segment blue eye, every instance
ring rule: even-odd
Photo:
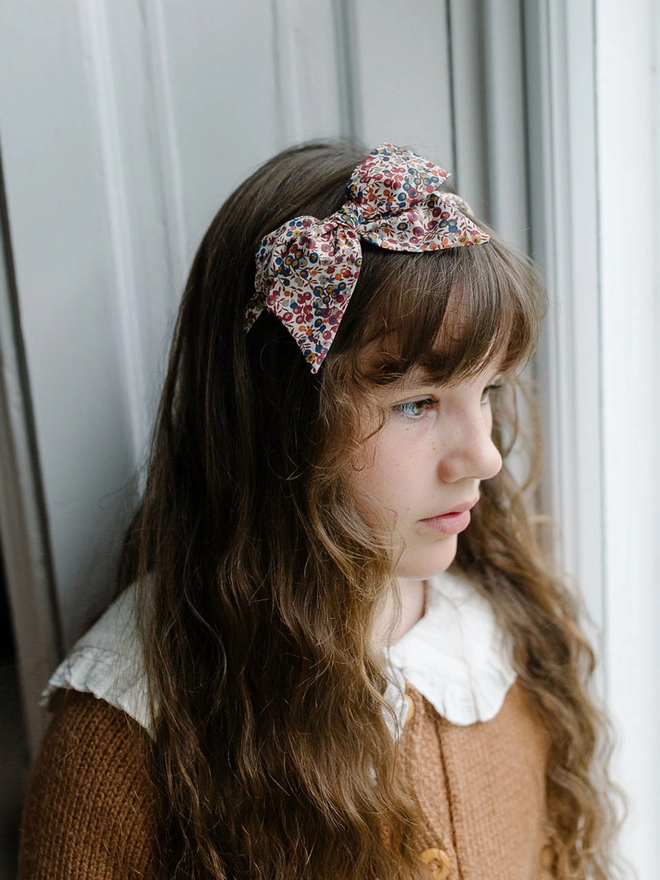
[[[481,404],[484,405],[490,401],[491,396],[501,388],[501,384],[489,384],[484,390],[481,397]]]
[[[393,408],[396,413],[413,420],[421,418],[434,403],[433,399],[427,398],[415,400],[395,405]]]

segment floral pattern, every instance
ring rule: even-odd
[[[265,307],[272,312],[291,333],[314,373],[319,370],[334,338],[358,279],[362,261],[361,240],[388,250],[416,252],[479,244],[488,241],[488,235],[468,217],[469,207],[460,197],[439,189],[450,175],[444,169],[410,151],[391,144],[383,144],[375,149],[356,167],[347,185],[347,200],[340,210],[323,220],[310,216],[295,217],[265,237],[256,251],[255,293],[246,309],[246,330],[250,329]]]

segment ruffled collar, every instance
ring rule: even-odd
[[[136,589],[134,585],[127,587],[91,628],[78,640],[68,655],[54,672],[41,696],[41,705],[47,706],[53,693],[59,688],[75,690],[93,695],[124,711],[151,734],[151,728],[146,675],[144,670],[142,650],[137,629],[136,614]]]
[[[416,688],[433,706],[440,715],[456,725],[466,725],[491,719],[498,713],[516,676],[511,664],[511,652],[489,603],[466,578],[446,573],[429,581],[425,615],[388,651],[392,680],[386,694],[401,729],[405,723],[407,708],[404,692],[406,681]],[[129,587],[77,643],[52,676],[42,696],[43,705],[57,688],[66,688],[90,693],[127,713],[149,732],[151,727],[148,706],[146,681],[135,619],[135,588]]]
[[[453,724],[462,726],[492,719],[500,711],[508,690],[517,678],[511,662],[511,648],[490,604],[466,577],[456,574],[444,573],[429,581],[425,615],[388,651],[391,665],[430,702],[439,714]],[[401,717],[401,708],[396,704],[397,717]]]

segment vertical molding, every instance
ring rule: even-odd
[[[471,205],[477,215],[482,216],[509,242],[524,252],[529,252],[529,211],[525,77],[525,59],[521,0],[449,0],[448,12],[451,31],[452,97],[457,189]]]
[[[455,185],[457,190],[468,202],[477,215],[490,222],[488,149],[487,144],[486,77],[484,57],[483,8],[482,0],[447,0],[451,47],[452,129],[454,152]]]
[[[294,9],[295,0],[271,0],[273,23],[273,51],[275,63],[276,91],[279,111],[277,115],[279,126],[278,139],[282,145],[302,142],[303,138],[303,128],[301,114],[301,102],[299,74],[296,55],[296,41],[292,24],[295,20]]]
[[[483,0],[487,131],[489,178],[489,212],[494,228],[509,242],[524,252],[529,252],[529,226],[528,209],[523,37],[520,0]]]
[[[654,122],[654,150],[655,162],[654,167],[655,199],[656,213],[655,218],[656,240],[660,232],[660,9],[656,3],[653,8],[654,20],[654,44],[655,48],[653,90],[653,105],[655,109]],[[656,462],[655,480],[656,492],[655,523],[660,531],[660,462]],[[654,403],[655,413],[654,437],[660,437],[660,382],[656,382]],[[655,298],[654,321],[654,338],[660,341],[660,292]],[[655,268],[656,290],[660,290],[660,247],[655,247]],[[660,621],[660,589],[655,593],[655,603],[651,613],[654,619]],[[660,345],[656,345],[653,372],[653,376],[660,376]],[[660,541],[656,541],[655,548],[654,570],[660,571]]]
[[[313,5],[305,0],[271,0],[276,87],[280,145],[285,146],[318,138],[336,137],[341,133],[349,133],[355,126],[355,102],[351,87],[352,56],[348,20],[349,10],[338,4],[336,0],[316,0]]]
[[[357,33],[354,9],[352,0],[333,0],[333,7],[337,52],[337,72],[340,113],[340,135],[353,141],[360,140],[362,136],[360,121],[362,117],[362,98],[357,71],[356,46]]]
[[[118,15],[105,0],[79,0],[81,30],[95,98],[93,106],[97,121],[107,219],[118,321],[118,344],[131,433],[133,459],[136,469],[141,465],[151,429],[151,374],[153,353],[146,342],[150,335],[145,325],[151,311],[147,304],[151,298],[156,300],[158,313],[175,310],[186,269],[187,251],[179,155],[162,6],[159,0],[148,3],[141,1],[138,13],[141,19],[140,57],[130,58],[131,68],[150,97],[143,131],[131,134],[125,103],[129,98],[119,65],[128,61],[111,26],[112,15]],[[158,228],[163,236],[158,258],[166,268],[166,290],[152,291],[145,289],[148,278],[146,268],[151,256],[136,250],[144,241],[154,246],[156,238],[152,230],[140,228],[142,207],[130,189],[137,173],[151,174],[151,191],[158,208]],[[151,160],[149,168],[136,165],[125,140],[132,136],[141,138]]]
[[[653,321],[658,309],[658,211],[653,180],[658,168],[658,127],[657,78],[658,48],[653,18],[658,15],[656,0],[646,0],[624,5],[608,0],[595,0],[598,127],[598,158],[604,441],[603,457],[606,590],[605,606],[608,623],[605,648],[608,665],[608,703],[619,725],[620,736],[615,771],[630,798],[629,818],[624,830],[623,851],[635,865],[641,878],[655,876],[660,858],[657,818],[660,812],[660,671],[657,552],[660,528],[657,516],[660,488],[657,425],[653,404],[657,399],[657,327]]]
[[[153,116],[148,120],[151,152],[156,170],[157,187],[161,198],[162,223],[166,240],[165,257],[168,261],[172,307],[177,305],[181,284],[187,273],[188,234],[186,228],[181,170],[181,159],[179,147],[164,14],[162,0],[139,0],[143,24],[145,67],[153,100]]]
[[[460,182],[457,176],[457,133],[456,129],[457,111],[456,103],[457,75],[454,48],[454,36],[452,22],[452,5],[451,0],[444,0],[445,12],[445,26],[446,50],[448,62],[449,92],[449,112],[451,128],[451,166],[454,176],[454,187],[460,194]]]
[[[163,9],[160,0],[141,1],[124,27],[140,25],[138,37],[130,47],[123,44],[119,20],[123,14],[105,0],[79,0],[82,33],[95,97],[93,105],[97,120],[110,247],[118,321],[118,346],[123,374],[123,385],[131,431],[133,461],[140,474],[151,430],[153,385],[152,375],[159,359],[151,321],[166,324],[167,316],[175,311],[187,269],[187,238],[181,176],[181,164]],[[144,97],[144,116],[138,116],[139,102]],[[140,142],[139,146],[128,142],[131,137]],[[143,128],[131,129],[139,121]],[[143,188],[135,190],[138,179]]]
[[[115,274],[114,290],[117,302],[124,391],[128,405],[133,451],[133,459],[137,467],[149,430],[145,409],[146,389],[140,316],[137,306],[138,289],[133,250],[135,237],[126,189],[128,177],[123,159],[120,124],[115,88],[115,82],[105,0],[80,0],[80,11],[83,39],[87,46],[88,63],[96,96],[95,107],[97,115],[113,269]]]
[[[557,557],[558,568],[580,585],[591,617],[600,631],[604,623],[603,599],[602,444],[600,400],[601,386],[597,187],[596,181],[594,72],[592,2],[575,4],[560,0],[526,0],[524,8],[527,49],[527,95],[530,165],[532,252],[546,276],[550,298],[549,313],[537,362],[546,459],[542,508],[551,511],[560,528]]]
[[[410,146],[446,167],[452,165],[451,79],[449,61],[446,5],[438,0],[419,0],[405,5],[368,0],[353,1],[350,5],[352,14],[351,33],[354,38],[355,88],[360,97],[360,134],[370,147],[384,140]]]
[[[622,851],[643,878],[654,876],[660,855],[655,826],[660,806],[660,755],[657,732],[660,723],[658,629],[658,496],[660,492],[657,447],[657,344],[657,254],[658,212],[651,180],[658,161],[657,43],[653,43],[654,4],[649,0],[623,7],[612,0],[525,0],[534,254],[545,269],[551,296],[550,319],[539,364],[545,407],[544,424],[550,462],[545,488],[562,531],[562,567],[578,581],[598,630],[604,678],[600,683],[619,727],[615,774],[630,800],[630,817],[624,829]],[[630,223],[625,241],[622,217]]]
[[[38,706],[39,696],[52,670],[61,657],[61,637],[56,609],[53,568],[33,416],[28,374],[21,329],[2,167],[0,162],[0,534],[9,602],[15,639],[17,665],[30,755],[35,756],[48,719]]]

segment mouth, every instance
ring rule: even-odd
[[[470,510],[475,506],[479,499],[477,498],[457,505],[447,512],[427,518],[422,519],[419,521],[423,529],[427,529],[442,535],[448,536],[455,535],[465,530],[468,526],[471,520]]]

